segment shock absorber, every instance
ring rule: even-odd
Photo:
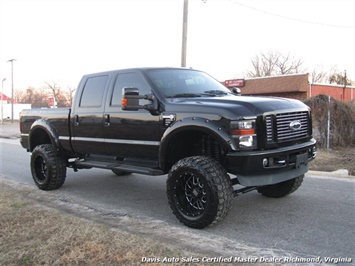
[[[212,157],[218,161],[222,160],[221,159],[220,145],[219,145],[217,141],[212,142],[214,143],[214,157]]]
[[[209,157],[213,158],[218,161],[222,160],[221,159],[221,151],[220,146],[217,141],[215,141],[212,137],[208,136],[204,136],[202,140],[202,154]]]
[[[214,158],[213,155],[213,151],[212,140],[210,136],[209,137],[208,135],[207,140],[206,155],[209,157]]]

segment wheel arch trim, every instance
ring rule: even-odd
[[[164,133],[161,139],[159,150],[159,164],[161,169],[165,169],[167,163],[166,160],[166,155],[167,157],[169,143],[173,137],[180,133],[188,131],[198,131],[202,133],[205,133],[213,137],[221,144],[222,148],[228,151],[236,151],[237,148],[233,139],[228,133],[225,129],[224,129],[218,124],[208,119],[200,117],[189,117],[177,121],[170,126]]]
[[[36,133],[38,134],[39,131],[44,131],[49,138],[51,142],[51,143],[57,150],[60,146],[59,139],[59,135],[55,128],[47,121],[43,119],[39,119],[34,122],[31,126],[29,133],[28,139],[29,145],[29,149],[31,152],[35,148],[35,144],[34,140],[37,136],[36,137]]]

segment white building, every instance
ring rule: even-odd
[[[11,98],[0,92],[0,107],[1,105],[0,112],[0,116],[2,122],[3,118],[5,120],[11,120],[12,118],[11,116],[12,110]],[[31,104],[22,104],[14,103],[13,108],[14,117],[13,117],[14,120],[18,120],[19,118],[19,113],[24,109],[31,109]]]

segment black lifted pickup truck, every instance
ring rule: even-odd
[[[108,169],[117,175],[128,175],[132,173],[151,175],[167,175],[167,193],[168,201],[175,216],[185,225],[194,228],[203,228],[214,224],[225,218],[231,206],[233,196],[255,190],[267,197],[283,197],[293,192],[299,188],[308,169],[308,163],[316,156],[315,141],[312,137],[312,124],[309,108],[299,101],[279,98],[239,96],[236,89],[232,92],[206,73],[196,70],[181,68],[138,68],[103,72],[84,76],[79,85],[71,108],[59,108],[22,111],[20,120],[21,145],[31,153],[30,167],[35,184],[42,190],[50,190],[60,188],[66,180],[66,168],[80,169],[99,168]]]

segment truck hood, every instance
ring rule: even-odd
[[[231,95],[229,96],[204,97],[186,98],[175,98],[169,99],[169,105],[172,105],[165,111],[175,112],[202,113],[219,115],[219,116],[231,119],[256,116],[266,113],[271,113],[277,110],[277,112],[289,110],[302,109],[306,110],[309,108],[299,100],[271,97],[237,96]]]

